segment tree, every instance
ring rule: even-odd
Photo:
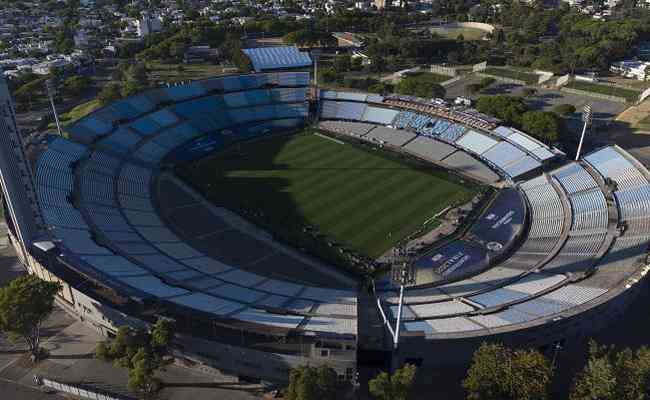
[[[608,353],[607,349],[599,346],[594,342],[590,342],[589,358],[584,368],[576,377],[571,391],[569,396],[570,400],[587,400],[596,399],[603,400],[614,399],[616,380],[616,375]]]
[[[105,342],[100,342],[95,349],[95,358],[96,358],[103,361],[108,361],[110,356],[110,352],[109,348]]]
[[[121,86],[116,82],[110,82],[105,85],[99,93],[98,96],[99,101],[104,105],[120,99],[121,97]]]
[[[49,68],[49,74],[54,80],[58,82],[61,81],[65,74],[65,69],[62,67],[54,66]]]
[[[90,87],[91,81],[88,77],[79,75],[75,75],[65,80],[64,85],[64,90],[66,94],[73,96],[77,96],[81,94]]]
[[[589,355],[586,364],[581,372],[576,376],[569,396],[570,400],[589,400],[593,399],[606,400],[637,400],[650,398],[650,349],[644,346],[634,351],[627,348],[617,353],[613,347],[600,346],[592,341],[589,345]]]
[[[125,76],[125,80],[132,80],[137,82],[143,85],[148,85],[148,80],[147,69],[145,64],[141,62],[138,62],[129,67],[126,71]]]
[[[132,368],[130,368],[129,373],[128,386],[129,390],[139,393],[146,397],[157,391],[160,387],[161,381],[155,377],[155,373],[159,366],[155,356],[150,353],[144,348],[140,348],[131,360]]]
[[[509,354],[503,346],[499,344],[491,344],[483,343],[473,356],[470,368],[467,373],[467,376],[463,382],[463,386],[467,393],[467,400],[499,400],[508,398],[508,385],[504,382],[509,376],[502,375],[504,366],[508,365]]]
[[[393,87],[391,84],[384,82],[378,82],[368,86],[367,91],[372,93],[385,94],[390,93],[393,91]]]
[[[548,390],[553,373],[550,362],[540,353],[534,350],[513,350],[500,344],[491,344],[483,343],[474,354],[471,365],[466,378],[463,382],[463,386],[467,392],[467,400],[542,400],[548,398]]]
[[[557,142],[559,129],[559,123],[557,115],[551,112],[531,111],[527,111],[521,117],[521,126],[524,131],[533,136],[548,143]]]
[[[354,57],[353,59],[352,57],[350,69],[354,71],[360,71],[363,67],[363,59],[360,57]]]
[[[323,81],[327,83],[335,82],[339,80],[339,75],[334,68],[325,68],[327,69],[322,69],[320,72],[320,76]]]
[[[175,326],[172,320],[164,319],[158,319],[151,332],[151,343],[154,348],[161,349],[166,349],[168,346],[174,334],[174,330]]]
[[[413,95],[424,98],[441,98],[445,96],[445,90],[435,79],[431,74],[423,73],[406,76],[401,79],[396,86],[397,91],[401,94]]]
[[[405,364],[404,366],[397,370],[391,375],[385,372],[382,372],[373,379],[369,381],[369,391],[377,400],[406,400],[410,392],[417,370],[416,366],[409,364]]]
[[[138,93],[146,89],[147,86],[141,82],[131,79],[127,79],[123,84],[121,88],[121,92],[120,93],[122,97],[128,97]]]
[[[348,54],[340,54],[342,55],[337,55],[334,59],[333,66],[335,70],[339,73],[344,72],[346,72],[350,70],[352,65],[351,56]]]
[[[615,356],[614,361],[616,371],[617,389],[617,393],[616,398],[625,400],[650,399],[650,348],[643,346],[634,352],[630,349],[626,349],[620,352]]]
[[[513,353],[512,360],[513,385],[512,386],[512,398],[520,400],[528,400],[543,399],[547,398],[553,372],[550,362],[539,352],[532,349],[526,350],[517,350]],[[525,384],[519,384],[519,382],[525,382]]]
[[[301,366],[290,371],[289,380],[289,384],[286,391],[286,400],[321,400],[336,399],[337,383],[337,375],[335,371],[326,365],[317,367]]]
[[[167,357],[168,347],[175,331],[173,321],[159,318],[150,331],[138,330],[125,326],[119,328],[116,335],[110,343],[100,343],[95,350],[96,358],[106,361],[113,361],[114,365],[129,369],[129,389],[146,396],[156,391],[160,386],[160,382],[155,376],[156,371],[165,368],[172,360]]]
[[[528,111],[528,108],[521,98],[501,95],[489,96],[478,97],[476,104],[476,109],[483,113],[494,116],[500,119],[505,123],[509,125],[519,126],[521,122],[521,117],[524,112]]]
[[[4,287],[0,289],[0,330],[7,333],[10,339],[14,340],[21,338],[26,342],[29,350],[34,357],[38,357],[40,341],[40,328],[45,320],[53,310],[55,297],[62,287],[59,283],[45,281],[33,275],[28,275],[17,278]]]

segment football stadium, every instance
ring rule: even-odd
[[[637,282],[645,275],[650,227],[650,171],[619,146],[594,149],[575,162],[560,151],[472,109],[445,106],[426,99],[325,90],[314,85],[309,72],[282,72],[230,75],[157,88],[111,103],[67,127],[65,138],[54,134],[27,147],[16,127],[11,97],[3,80],[0,84],[0,170],[10,239],[26,269],[44,279],[62,282],[59,305],[109,338],[121,325],[144,327],[161,317],[174,319],[179,333],[173,345],[176,358],[190,367],[213,368],[235,376],[273,382],[286,382],[291,367],[330,364],[342,380],[355,381],[357,371],[364,366],[385,368],[405,362],[433,367],[466,363],[480,342],[492,340],[541,348],[587,335],[622,313],[638,292]],[[459,214],[450,231],[419,247],[409,246],[413,239],[438,228],[445,210]]]

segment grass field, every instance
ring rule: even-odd
[[[217,65],[205,63],[189,64],[166,64],[152,61],[147,63],[147,67],[149,74],[150,80],[169,82],[173,82],[185,80],[194,80],[203,79],[223,74],[223,67]]]
[[[302,233],[305,226],[315,226],[325,237],[367,256],[375,258],[418,229],[428,219],[449,205],[469,201],[478,188],[458,183],[445,172],[419,168],[372,150],[318,136],[309,130],[297,135],[274,137],[230,148],[209,159],[204,159],[199,167],[179,170],[179,174],[205,193],[213,203],[237,210],[256,210],[255,214],[269,226]]]
[[[628,102],[635,102],[638,98],[641,92],[638,90],[619,87],[589,82],[579,81],[573,81],[566,85],[567,88],[570,88],[592,92],[596,93],[625,98]]]
[[[475,40],[479,40],[484,37],[487,33],[479,29],[472,28],[450,27],[434,27],[436,28],[431,28],[431,32],[450,39],[457,39],[459,35],[463,36],[464,40],[468,41]]]
[[[59,115],[61,125],[64,127],[72,123],[98,109],[101,105],[98,99],[94,99],[87,102],[78,105],[66,113]],[[48,129],[56,129],[56,126],[55,122],[51,122],[48,126]]]
[[[509,68],[489,67],[482,71],[485,74],[503,77],[513,79],[524,81],[528,84],[534,84],[538,82],[539,77],[535,74],[517,70]]]

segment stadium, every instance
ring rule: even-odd
[[[542,348],[588,334],[621,313],[638,292],[636,283],[645,274],[650,222],[650,172],[627,152],[615,145],[594,150],[577,161],[521,132],[468,108],[452,108],[419,98],[322,90],[312,84],[309,72],[261,72],[221,77],[158,88],[109,104],[67,127],[67,137],[53,136],[26,146],[16,128],[12,102],[4,81],[0,87],[2,102],[0,162],[6,219],[17,255],[32,274],[63,283],[59,304],[109,338],[123,325],[143,327],[161,317],[174,319],[179,333],[173,345],[177,359],[193,367],[214,368],[242,378],[285,383],[290,369],[302,364],[332,366],[343,380],[354,381],[359,367],[388,367],[405,362],[432,367],[465,363],[479,344],[487,339]],[[452,232],[419,249],[405,250],[409,236],[448,209],[461,209],[463,217]]]

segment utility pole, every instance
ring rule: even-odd
[[[576,154],[575,160],[578,161],[579,159],[587,127],[591,124],[593,115],[592,112],[592,108],[591,104],[588,104],[584,107],[582,115],[582,119],[584,123],[582,132],[578,147]]]

